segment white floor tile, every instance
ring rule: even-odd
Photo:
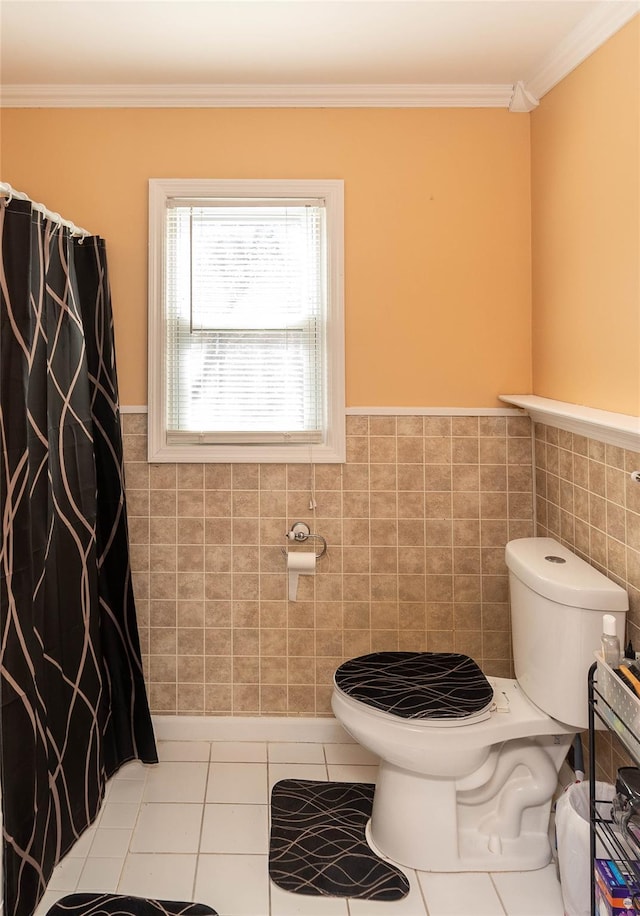
[[[360,746],[343,742],[336,744],[241,742],[171,741],[158,743],[162,763],[158,768],[128,763],[107,785],[107,794],[98,819],[83,835],[55,871],[36,916],[44,916],[56,900],[75,891],[118,892],[208,903],[222,916],[385,916],[490,916],[562,916],[561,893],[552,867],[534,872],[483,874],[436,874],[408,872],[412,891],[402,902],[384,903],[296,895],[283,891],[268,881],[268,785],[286,778],[375,782],[377,768]],[[199,800],[185,803],[174,799],[186,796]],[[146,784],[150,786],[141,805]],[[197,873],[197,891],[192,894]],[[131,851],[123,860],[128,845]]]
[[[211,761],[224,762],[265,763],[267,760],[267,746],[265,742],[212,742],[211,747]]]
[[[130,848],[132,853],[197,853],[199,845],[203,806],[194,804],[143,804],[141,808],[137,823],[132,836]]]
[[[556,876],[555,866],[550,865],[543,869],[527,872],[495,873],[491,876],[508,916],[538,916],[542,913],[546,916],[563,916],[564,910],[560,885]]]
[[[297,894],[282,890],[271,881],[270,887],[271,899],[271,916],[348,916],[348,908],[346,898],[313,896]],[[392,912],[388,912],[388,916],[393,916]]]
[[[294,763],[317,764],[325,764],[325,759],[323,745],[316,743],[300,743],[289,742],[285,743],[269,743],[268,748],[268,758],[270,763]]]
[[[129,850],[129,844],[131,839],[132,831],[130,828],[106,828],[100,827],[95,832],[95,836],[88,855],[91,858],[115,858],[124,859]]]
[[[126,780],[113,780],[110,785],[110,789],[108,797],[108,803],[115,803],[139,804],[142,799],[146,780]]]
[[[207,804],[205,809],[200,847],[200,853],[267,854],[269,846],[267,805],[249,805]]]
[[[116,893],[123,866],[124,857],[120,858],[88,858],[77,885],[77,892]]]
[[[68,852],[66,857],[71,858],[85,858],[89,851],[97,828],[95,827],[91,827],[86,830],[78,839],[72,848]]]
[[[454,873],[442,874],[418,872],[419,879],[429,916],[501,916],[505,916],[505,911],[488,874],[474,873]]]
[[[100,823],[100,828],[133,828],[139,811],[139,804],[128,804],[107,802],[103,807]]]
[[[81,873],[85,860],[81,858],[71,858],[67,856],[56,866],[48,883],[48,890],[53,891],[63,891],[69,893],[75,890],[76,885]]]
[[[308,780],[327,781],[327,769],[325,765],[315,764],[269,763],[269,786],[270,790],[276,782],[285,779],[297,779]]]
[[[354,899],[349,901],[349,910],[350,916],[381,916],[401,914],[405,916],[427,916],[427,911],[424,902],[416,872],[412,869],[402,868],[410,883],[410,891],[402,900],[390,902]],[[472,909],[467,911],[468,916],[474,913]]]
[[[377,779],[378,767],[374,766],[351,764],[337,764],[333,765],[329,764],[327,768],[330,781],[345,782],[362,782],[375,784]]]
[[[240,855],[199,855],[194,899],[214,908],[220,916],[266,916],[269,912],[269,889],[267,856]]]
[[[210,746],[209,742],[195,741],[159,741],[157,744],[158,755],[160,762],[177,761],[207,762],[209,760]]]
[[[379,758],[374,754],[360,745],[356,744],[327,744],[323,746],[328,764],[352,764],[377,766],[379,762]]]
[[[147,897],[185,901],[193,901],[192,891],[197,859],[197,855],[176,855],[130,854],[126,857],[118,889],[118,893]]]
[[[157,769],[148,775],[143,797],[144,802],[159,802],[204,803],[207,778],[208,764],[203,762],[166,762],[159,765]]]
[[[254,804],[268,804],[266,769],[265,764],[216,762],[210,764],[206,799],[207,803]]]

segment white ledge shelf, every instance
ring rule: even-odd
[[[524,409],[535,422],[542,423],[602,441],[606,443],[634,451],[640,451],[640,417],[607,411],[532,395],[499,395],[500,400]]]

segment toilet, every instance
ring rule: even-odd
[[[619,634],[624,635],[628,597],[624,590],[550,537],[513,540],[506,545],[515,679],[486,677],[472,658],[458,653],[380,652],[347,661],[335,672],[332,705],[336,718],[356,741],[381,758],[372,811],[367,830],[368,843],[385,859],[420,870],[441,872],[534,870],[545,866],[552,858],[548,835],[551,800],[557,787],[558,773],[576,733],[588,727],[587,673],[600,643],[603,613],[615,615]]]

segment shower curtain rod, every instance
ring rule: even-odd
[[[82,241],[91,235],[86,229],[77,226],[71,221],[62,218],[59,213],[50,210],[42,204],[33,201],[26,193],[17,191],[9,184],[4,182],[0,182],[0,196],[9,197],[9,201],[14,198],[30,202],[34,210],[43,214],[47,218],[62,226],[69,228],[72,236],[80,236]]]

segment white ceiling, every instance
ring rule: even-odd
[[[535,81],[572,47],[575,51],[563,68],[572,69],[577,44],[584,58],[632,15],[639,5],[625,0],[0,0],[0,71],[4,105],[37,90],[52,100],[63,85],[81,94],[88,87],[108,86],[122,97],[127,87],[172,87],[185,95],[189,87],[222,87],[306,87],[405,87],[464,86],[511,87],[519,81],[541,93]]]

